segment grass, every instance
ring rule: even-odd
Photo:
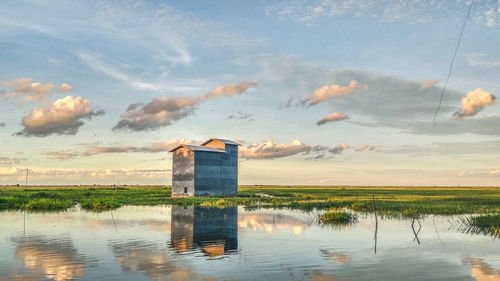
[[[321,224],[346,225],[351,224],[357,222],[357,216],[354,214],[348,212],[335,209],[326,212],[318,216],[318,219]]]
[[[378,215],[385,216],[412,216],[416,213],[423,215],[430,214],[446,215],[465,214],[477,214],[500,213],[500,187],[383,187],[329,186],[240,186],[238,196],[211,197],[171,198],[171,189],[165,186],[54,186],[12,187],[0,186],[0,210],[20,209],[37,210],[64,209],[78,204],[88,210],[99,211],[113,209],[123,205],[168,205],[191,206],[223,207],[230,206],[245,206],[251,208],[278,208],[295,209],[307,211],[315,210],[326,210],[334,208],[345,208],[363,213],[373,213],[372,195],[374,195]]]
[[[481,234],[486,234],[491,235],[495,237],[500,237],[500,214],[486,214],[488,215],[473,216],[462,218],[462,222],[463,224],[461,229],[466,233]]]

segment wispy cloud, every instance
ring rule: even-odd
[[[438,21],[446,18],[448,22],[453,21],[458,22],[463,19],[464,7],[470,5],[470,1],[434,1],[422,2],[418,0],[410,0],[406,1],[390,0],[379,1],[371,0],[326,0],[318,2],[312,2],[304,0],[291,0],[293,1],[279,2],[270,4],[265,10],[266,14],[271,17],[281,20],[287,20],[305,23],[310,26],[314,26],[332,18],[347,16],[369,18],[380,21],[414,23],[428,23]],[[499,24],[498,19],[498,12],[494,7],[498,7],[496,0],[488,0],[477,2],[469,20],[491,26]]]
[[[19,136],[26,136],[45,137],[53,134],[66,135],[75,135],[84,123],[81,119],[90,119],[95,116],[100,116],[104,114],[103,110],[94,111],[90,100],[79,97],[66,96],[66,97],[59,99],[52,103],[48,103],[43,107],[32,110],[30,114],[22,119],[23,129],[15,134]]]
[[[291,107],[292,105],[293,100],[296,98],[296,95],[292,95],[287,101],[286,103],[281,103],[279,108],[282,109]]]
[[[242,120],[253,121],[253,114],[245,112],[243,112],[239,111],[237,115],[232,115],[228,116],[228,119],[235,119]]]
[[[284,157],[291,156],[304,153],[311,151],[312,147],[303,143],[299,140],[295,140],[290,144],[276,144],[273,140],[269,140],[265,142],[260,144],[254,144],[247,146],[240,146],[239,151],[240,157],[246,159],[272,159]]]
[[[132,104],[127,108],[126,112],[119,115],[122,119],[114,126],[113,130],[118,131],[122,131],[127,130],[136,131],[153,130],[170,125],[176,121],[184,118],[194,113],[195,105],[210,99],[215,99],[224,96],[230,97],[236,95],[240,95],[248,89],[257,85],[255,82],[242,81],[239,85],[232,84],[218,87],[208,92],[207,94],[195,97],[167,97],[155,98],[150,102],[146,104],[140,103]]]
[[[375,146],[363,145],[355,149],[356,151],[361,152],[366,150],[371,151],[375,151],[376,149],[376,147]]]
[[[302,106],[307,106],[309,107],[328,100],[333,97],[338,97],[346,95],[350,95],[354,93],[359,90],[367,90],[369,85],[359,85],[356,80],[351,80],[347,86],[341,86],[336,84],[328,85],[322,87],[309,94],[306,98],[299,101]]]
[[[434,86],[440,82],[439,78],[434,80],[427,80],[422,83],[420,87],[420,89],[424,89]]]
[[[22,78],[9,81],[2,81],[2,85],[4,88],[0,90],[0,94],[4,100],[14,99],[18,98],[22,101],[18,104],[22,106],[30,102],[43,102],[53,95],[58,94],[63,94],[67,92],[72,90],[72,88],[69,84],[65,83],[62,84],[58,87],[51,83],[44,84],[37,82],[33,82],[31,78]]]
[[[346,113],[333,112],[317,122],[316,121],[316,125],[320,126],[330,122],[346,120],[348,117]]]
[[[161,152],[165,152],[181,144],[191,144],[195,142],[191,139],[173,139],[166,142],[156,142],[150,145],[146,146],[104,146],[92,145],[82,154],[85,156],[90,156],[100,154],[118,153],[139,152],[147,152],[152,153]]]
[[[45,183],[47,184],[59,182],[70,184],[87,184],[108,182],[109,183],[116,183],[117,179],[130,182],[144,183],[144,180],[164,182],[170,175],[171,169],[83,169],[30,167],[30,182],[37,184]],[[18,182],[24,180],[26,171],[24,168],[13,167],[9,169],[4,169],[0,168],[0,179],[3,182]]]
[[[472,66],[481,68],[486,69],[500,68],[500,60],[496,60],[488,58],[485,54],[472,54],[467,56],[467,60],[468,64]]]
[[[334,147],[329,149],[328,152],[329,152],[333,154],[340,154],[345,150],[351,148],[350,146],[345,144],[346,143],[342,143]]]
[[[77,152],[65,151],[44,151],[40,153],[45,156],[46,156],[47,159],[58,160],[63,161],[72,159],[78,156],[79,155]]]
[[[25,158],[20,158],[0,157],[0,163],[6,165],[18,164],[27,159]]]

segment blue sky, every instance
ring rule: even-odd
[[[171,161],[168,149],[179,142],[198,143],[210,137],[221,137],[241,141],[240,184],[359,184],[382,185],[498,185],[500,177],[500,108],[496,100],[500,87],[497,82],[500,70],[500,2],[491,0],[474,2],[435,127],[433,119],[456,42],[471,1],[326,1],[5,1],[0,4],[0,111],[0,134],[3,148],[0,154],[0,179],[3,184],[23,183],[26,168],[31,170],[33,184],[89,184],[94,183],[169,184]]]

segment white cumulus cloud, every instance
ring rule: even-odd
[[[485,106],[490,105],[495,103],[496,97],[490,93],[479,88],[468,93],[466,97],[462,98],[461,102],[462,106],[455,114],[458,118],[462,118],[475,115],[479,112],[483,110]]]
[[[25,129],[15,134],[22,136],[35,136],[42,137],[54,134],[65,135],[75,135],[84,123],[81,119],[89,119],[94,116],[104,115],[103,110],[94,111],[90,100],[80,97],[66,96],[66,97],[59,99],[52,103],[49,103],[42,107],[32,110],[30,114],[22,119],[22,124]]]

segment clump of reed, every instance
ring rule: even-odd
[[[346,225],[354,223],[358,221],[357,215],[356,215],[352,213],[341,210],[336,209],[332,209],[322,214],[318,215],[318,221],[322,224],[344,225]]]
[[[107,200],[91,199],[92,200],[87,200],[80,202],[80,207],[85,210],[95,212],[99,212],[116,209],[122,206],[118,203],[111,200]]]
[[[237,202],[233,202],[229,200],[221,199],[220,199],[216,201],[209,201],[203,202],[198,206],[205,207],[210,207],[223,208],[236,206],[238,205]]]
[[[488,214],[486,215],[472,216],[461,218],[462,225],[461,230],[466,233],[479,234],[485,234],[490,235],[496,238],[500,237],[500,214]]]
[[[54,210],[60,210],[69,208],[73,206],[75,204],[72,202],[67,200],[63,200],[50,198],[34,198],[29,200],[23,207],[27,210],[35,211]]]

